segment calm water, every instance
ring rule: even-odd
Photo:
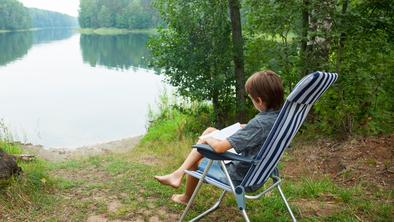
[[[81,35],[68,30],[46,30],[46,31],[11,33],[0,34],[0,117],[10,130],[14,139],[35,144],[41,144],[47,147],[75,147],[94,144],[144,134],[149,104],[153,106],[164,86],[160,77],[147,68],[145,58],[148,54],[145,46],[148,36],[143,34],[136,34],[113,36],[93,36]]]

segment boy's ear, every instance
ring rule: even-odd
[[[257,103],[259,104],[263,104],[265,102],[260,98],[262,97],[257,97]]]

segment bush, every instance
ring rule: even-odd
[[[158,105],[158,110],[155,112],[151,110],[149,114],[149,123],[147,132],[141,142],[155,141],[155,140],[168,142],[183,139],[181,138],[188,137],[195,138],[203,132],[208,127],[213,125],[214,115],[212,105],[204,102],[196,102],[180,101],[183,99],[178,99],[178,101],[172,102],[169,96],[165,92],[160,98]]]

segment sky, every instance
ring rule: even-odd
[[[78,15],[79,4],[79,0],[18,0],[26,7],[30,7],[42,9],[59,12],[73,16],[77,17]]]

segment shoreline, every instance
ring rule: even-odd
[[[156,28],[144,29],[128,29],[110,28],[81,28],[77,29],[74,29],[81,34],[86,35],[112,35],[131,34],[137,34],[141,33],[146,34],[153,34],[157,33],[157,29]]]
[[[25,144],[17,142],[18,145],[23,149],[24,153],[29,154],[35,155],[45,160],[53,162],[59,162],[67,160],[76,159],[80,159],[88,157],[102,154],[117,153],[125,153],[131,150],[138,144],[140,140],[143,136],[136,136],[134,137],[130,137],[118,140],[111,141],[92,145],[83,146],[71,149],[67,148],[47,148],[41,145]]]

